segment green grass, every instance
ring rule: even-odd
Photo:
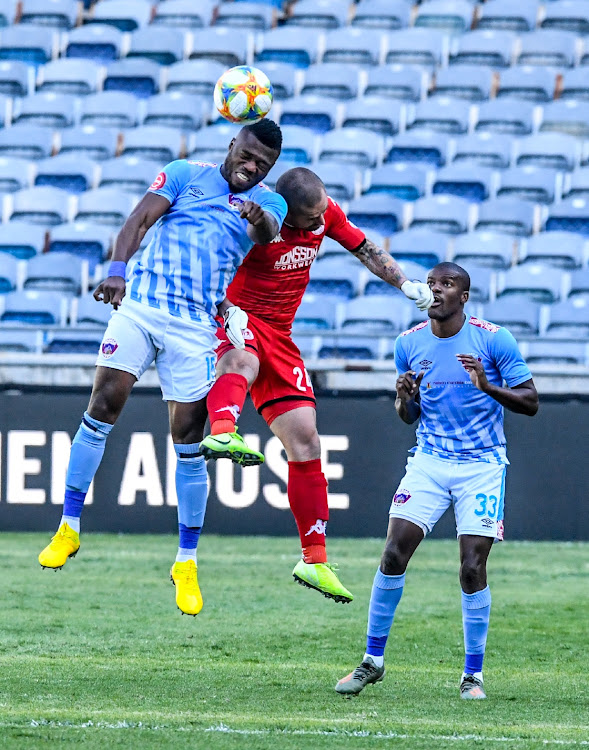
[[[338,605],[294,584],[289,576],[298,556],[295,539],[203,537],[199,551],[200,579],[206,606],[197,618],[181,617],[167,573],[175,551],[175,539],[168,536],[85,535],[81,553],[60,572],[41,571],[35,559],[48,537],[34,534],[0,535],[0,748],[74,747],[83,743],[86,748],[177,748],[281,750],[360,748],[535,748],[589,745],[588,643],[589,603],[589,544],[505,543],[494,548],[489,565],[493,607],[486,667],[487,702],[460,702],[457,689],[463,656],[456,541],[426,541],[414,558],[387,652],[387,678],[352,701],[339,698],[332,688],[337,680],[357,665],[363,653],[366,616],[371,583],[383,542],[376,540],[331,540],[331,557],[340,563],[343,581],[357,594],[351,606]]]

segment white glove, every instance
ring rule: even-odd
[[[407,280],[401,286],[401,290],[409,299],[414,300],[418,308],[423,311],[428,310],[434,301],[434,297],[430,288],[426,283],[420,282],[415,282]]]
[[[237,306],[231,306],[225,312],[223,316],[224,322],[224,328],[229,340],[234,347],[241,350],[245,349],[245,342],[243,333],[248,324],[248,316],[246,312]]]

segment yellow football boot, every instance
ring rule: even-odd
[[[197,576],[197,566],[193,559],[185,562],[175,562],[170,573],[170,577],[176,588],[176,603],[181,612],[188,615],[195,616],[200,612],[203,606],[203,600],[198,583]]]
[[[43,568],[60,569],[66,563],[68,558],[75,557],[80,547],[79,533],[75,531],[65,522],[60,525],[57,532],[53,537],[50,543],[38,556],[38,561]]]

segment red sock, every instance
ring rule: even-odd
[[[211,389],[207,397],[207,405],[211,426],[211,435],[220,434],[226,432],[233,432],[244,404],[248,389],[247,380],[242,374],[229,373],[220,376]]]
[[[289,470],[287,491],[290,506],[298,528],[303,554],[303,560],[307,563],[322,563],[327,561],[325,538],[326,525],[329,517],[327,495],[327,482],[321,468],[321,459],[315,459],[310,461],[300,462],[288,462]]]

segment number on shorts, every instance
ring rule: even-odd
[[[301,368],[297,366],[293,368],[293,374],[297,377],[296,385],[297,388],[305,393],[308,387],[312,390],[312,384],[309,377],[308,373],[305,368]],[[306,385],[303,385],[303,378],[304,376]]]
[[[476,494],[476,498],[480,503],[479,508],[474,510],[475,515],[480,516],[486,515],[490,518],[494,518],[497,511],[498,499],[495,495],[487,495],[482,493]],[[492,506],[488,511],[487,506],[488,502],[492,503]]]

